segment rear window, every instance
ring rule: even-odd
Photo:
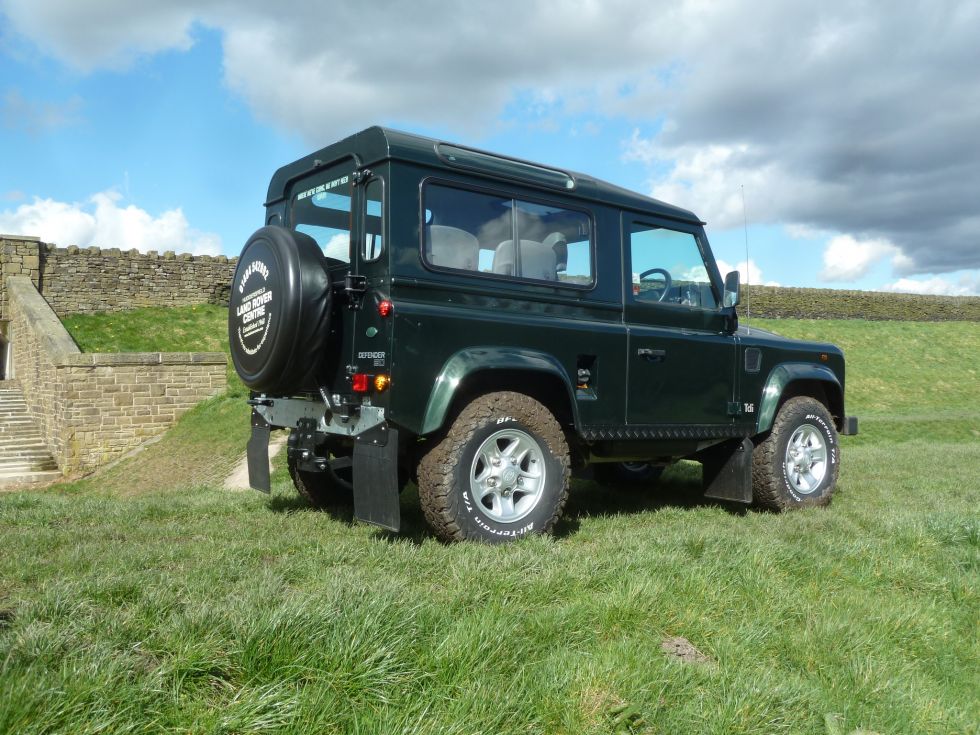
[[[351,203],[353,164],[349,163],[332,167],[296,183],[293,187],[293,194],[290,201],[290,226],[295,230],[311,236],[317,241],[326,256],[347,263],[350,258]]]
[[[425,222],[423,230],[423,251],[426,262],[432,266],[518,280],[530,280],[577,286],[591,286],[593,282],[593,252],[590,216],[584,212],[554,205],[520,199],[506,195],[458,188],[439,184],[430,184],[425,187],[423,207]]]

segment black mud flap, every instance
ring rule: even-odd
[[[252,488],[270,494],[271,488],[268,452],[270,435],[270,426],[260,414],[253,409],[251,417],[252,430],[251,437],[247,444],[247,459],[249,483]]]
[[[398,431],[382,425],[359,436],[355,443],[353,458],[353,477],[354,515],[359,520],[397,532],[400,526],[400,505],[398,479]]]
[[[726,441],[705,451],[701,457],[703,469],[703,484],[705,497],[722,500],[746,503],[752,503],[752,455],[753,445],[750,439],[746,438],[741,440]]]

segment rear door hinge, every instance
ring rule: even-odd
[[[361,300],[367,289],[367,277],[362,275],[347,274],[345,277],[345,290],[348,300],[348,308],[356,310],[360,308]]]

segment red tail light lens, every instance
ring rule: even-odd
[[[378,313],[381,317],[386,318],[392,313],[393,309],[393,305],[391,301],[387,299],[384,299],[379,302],[377,307]]]
[[[354,373],[352,376],[352,390],[356,393],[367,393],[369,390],[370,381],[368,375],[363,373]]]

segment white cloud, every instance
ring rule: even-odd
[[[957,296],[975,296],[980,295],[980,270],[972,273],[965,273],[955,281],[938,276],[923,280],[910,278],[902,278],[877,290],[889,292]]]
[[[180,208],[165,211],[155,216],[133,205],[121,206],[122,195],[112,190],[95,194],[83,203],[69,203],[37,198],[30,204],[23,204],[12,210],[0,211],[0,231],[9,234],[32,235],[61,246],[76,245],[83,247],[95,245],[106,248],[115,247],[125,250],[135,248],[144,252],[149,250],[187,252],[197,255],[205,254],[216,255],[221,253],[221,239],[218,235],[199,231],[191,227]]]
[[[745,261],[739,262],[733,266],[724,260],[720,259],[716,259],[717,266],[723,278],[729,272],[736,270],[740,272],[740,279],[742,284],[749,283],[753,285],[778,286],[782,284],[772,280],[766,281],[763,277],[762,272],[754,260],[750,259],[747,266]]]
[[[108,0],[88,2],[73,0],[1,0],[0,7],[15,28],[35,41],[45,50],[63,59],[81,70],[88,71],[98,67],[125,68],[137,57],[171,49],[186,50],[192,45],[190,30],[196,14],[189,3],[177,1],[161,3],[132,2],[128,0]]]
[[[794,223],[785,226],[786,233],[791,237],[795,239],[818,239],[822,238],[826,239],[830,237],[831,233],[803,224]]]
[[[875,266],[882,261],[891,258],[893,265],[902,265],[905,260],[900,250],[892,243],[883,239],[859,240],[847,234],[833,237],[828,243],[823,255],[824,268],[820,275],[821,279],[827,281],[854,281],[865,275]]]

